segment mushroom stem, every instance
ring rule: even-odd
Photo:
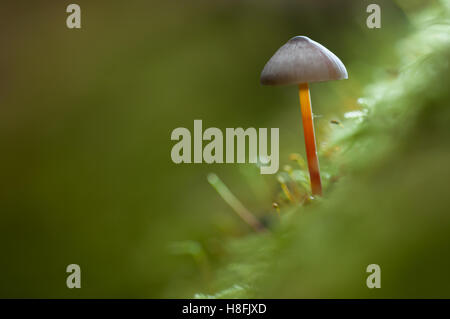
[[[319,165],[316,148],[313,120],[313,118],[310,97],[310,93],[308,83],[300,83],[299,86],[299,97],[300,101],[304,133],[306,152],[310,177],[312,193],[314,195],[322,195],[322,189]]]

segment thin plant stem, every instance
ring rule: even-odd
[[[208,181],[224,200],[237,214],[241,219],[257,232],[266,230],[265,228],[255,216],[240,202],[228,188],[220,179],[216,174],[211,173],[207,177]]]

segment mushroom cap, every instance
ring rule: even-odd
[[[260,81],[262,85],[284,85],[345,79],[349,78],[348,77],[347,71],[344,65],[338,57],[322,45],[304,36],[297,36],[292,38],[278,50],[266,64],[261,74]]]

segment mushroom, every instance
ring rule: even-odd
[[[320,44],[304,36],[297,36],[292,38],[277,51],[267,63],[262,72],[260,79],[261,84],[266,85],[288,85],[297,84],[299,88],[299,97],[300,101],[308,166],[310,175],[312,195],[322,195],[322,187],[314,133],[313,116],[311,106],[309,87],[308,83],[334,80],[347,79],[348,77],[347,71],[344,65],[336,55]]]

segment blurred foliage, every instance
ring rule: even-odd
[[[1,170],[0,203],[1,297],[185,297],[214,298],[261,297],[449,297],[449,199],[446,186],[450,178],[450,142],[448,97],[449,1],[380,1],[383,22],[381,30],[369,30],[365,25],[367,1],[135,1],[131,4],[120,1],[96,2],[79,0],[82,11],[82,30],[65,29],[65,5],[43,1],[2,3],[1,7],[0,95],[2,102],[0,121]],[[292,87],[274,88],[260,87],[258,79],[263,66],[276,49],[294,35],[307,35],[338,54],[349,70],[349,80],[312,85],[311,89],[321,167],[326,189],[324,198],[311,199],[304,158],[297,92]],[[281,170],[277,176],[262,176],[254,165],[174,165],[170,159],[170,132],[178,126],[192,128],[194,119],[202,119],[206,127],[280,127]],[[254,233],[206,180],[209,173],[214,172],[233,196],[265,226],[268,231]],[[367,264],[379,263],[382,270],[382,290],[369,290],[365,285]],[[67,264],[78,263],[82,270],[82,289],[67,290],[65,283]]]

